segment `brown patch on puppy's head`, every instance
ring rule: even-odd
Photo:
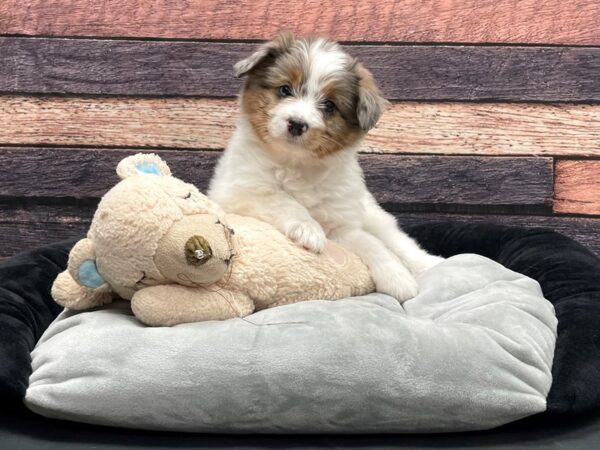
[[[353,146],[376,124],[384,108],[386,102],[382,97],[370,73],[359,63],[344,52],[338,44],[318,37],[298,39],[289,34],[284,34],[263,45],[253,54],[235,65],[236,75],[246,77],[241,96],[242,109],[259,139],[271,150],[321,158]]]
[[[250,74],[250,72],[256,74],[261,68],[263,69],[270,64],[279,56],[291,47],[295,39],[291,33],[282,33],[275,37],[273,40],[262,45],[253,54],[246,58],[237,62],[234,66],[234,74],[239,78]]]
[[[376,125],[385,109],[388,103],[383,97],[371,73],[360,63],[354,59],[353,70],[357,75],[358,79],[357,100],[356,113],[360,128],[366,132]]]

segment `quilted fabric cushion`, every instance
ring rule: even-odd
[[[421,294],[401,306],[392,298],[378,294],[332,302],[305,302],[262,311],[245,319],[179,325],[171,328],[144,328],[132,315],[124,301],[106,309],[82,313],[65,312],[50,326],[33,352],[33,371],[26,397],[27,407],[46,416],[122,427],[205,432],[429,432],[473,430],[493,427],[546,410],[557,327],[553,307],[543,296],[537,282],[479,255],[456,255],[420,277]]]
[[[558,321],[558,335],[553,368],[553,383],[548,399],[548,414],[562,417],[600,412],[600,258],[570,238],[549,230],[520,228],[488,224],[440,223],[413,226],[409,231],[428,250],[444,256],[473,252],[489,257],[511,269],[529,276],[539,282],[547,299],[554,305]]]

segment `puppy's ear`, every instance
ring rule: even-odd
[[[281,33],[272,40],[262,45],[250,56],[238,62],[234,66],[234,74],[239,78],[246,75],[259,66],[262,65],[270,60],[273,60],[283,53],[291,46],[295,39],[291,33]]]
[[[361,64],[356,62],[354,69],[358,77],[358,97],[356,113],[360,128],[364,131],[368,131],[375,126],[389,102],[383,98],[379,90],[371,73]]]

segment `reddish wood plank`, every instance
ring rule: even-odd
[[[332,0],[308,0],[292,2],[285,0],[189,0],[182,2],[163,0],[63,0],[59,1],[39,0],[4,0],[0,5],[0,33],[11,34],[81,36],[119,36],[218,39],[267,39],[283,28],[302,34],[321,33],[344,41],[478,42],[577,44],[596,45],[600,43],[600,30],[597,25],[597,19],[600,15],[600,4],[595,0],[466,0],[458,1],[436,0],[404,0],[400,2],[384,2],[376,0],[363,0],[359,2]]]
[[[433,208],[440,210],[481,209],[501,211],[542,211],[550,209],[552,197],[552,158],[503,158],[372,155],[361,155],[367,183],[378,199],[393,210]],[[116,165],[124,156],[138,152],[134,150],[110,150],[29,148],[0,148],[0,170],[4,175],[0,180],[0,191],[4,197],[59,198],[83,199],[99,197],[118,181],[115,172]],[[195,184],[202,190],[206,189],[219,153],[211,152],[166,150],[158,152],[170,165],[175,175]]]
[[[392,105],[382,118],[378,126],[368,134],[363,151],[394,153],[416,153],[494,155],[554,155],[577,156],[600,156],[600,105],[504,103],[444,103],[402,102]]]
[[[537,155],[600,156],[600,105],[558,104],[443,103],[401,102],[392,104],[379,123],[367,136],[362,151],[376,153],[506,155]],[[238,106],[235,100],[185,98],[137,99],[118,97],[88,98],[17,96],[0,96],[0,144],[66,146],[166,147],[171,148],[223,149],[234,130]]]
[[[21,251],[64,239],[77,238],[85,235],[95,209],[93,205],[78,206],[70,205],[22,205],[0,203],[0,258],[11,256]],[[428,213],[398,213],[397,216],[400,223],[405,226],[442,221],[451,221],[473,223],[489,222],[505,225],[552,229],[573,238],[600,257],[600,218],[584,218],[548,216],[492,215]]]
[[[237,102],[233,100],[184,98],[132,98],[116,97],[92,98],[44,96],[0,96],[0,143],[7,144],[90,146],[194,148],[199,149],[223,149],[234,131],[237,112]]]
[[[554,211],[558,213],[593,214],[600,215],[600,161],[596,160],[560,160],[556,162],[555,171],[555,190]]]
[[[0,37],[0,55],[4,56],[0,69],[0,93],[35,93],[233,97],[237,94],[240,83],[233,75],[231,68],[234,62],[253,51],[257,44],[242,43],[108,40],[88,39],[61,39]],[[348,51],[363,61],[373,72],[386,96],[393,100],[494,100],[600,102],[600,48],[592,47],[414,46],[356,45],[347,47]]]

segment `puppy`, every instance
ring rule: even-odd
[[[241,93],[241,113],[236,130],[217,166],[207,195],[228,212],[251,216],[270,223],[298,244],[313,252],[322,252],[328,237],[356,252],[369,267],[378,291],[403,301],[418,294],[415,276],[439,262],[441,258],[428,254],[398,227],[394,217],[381,208],[367,189],[356,155],[362,138],[377,122],[387,102],[381,95],[370,72],[342,50],[338,44],[319,37],[301,39],[285,34],[263,45],[255,53],[234,65],[235,75],[246,78]]]

